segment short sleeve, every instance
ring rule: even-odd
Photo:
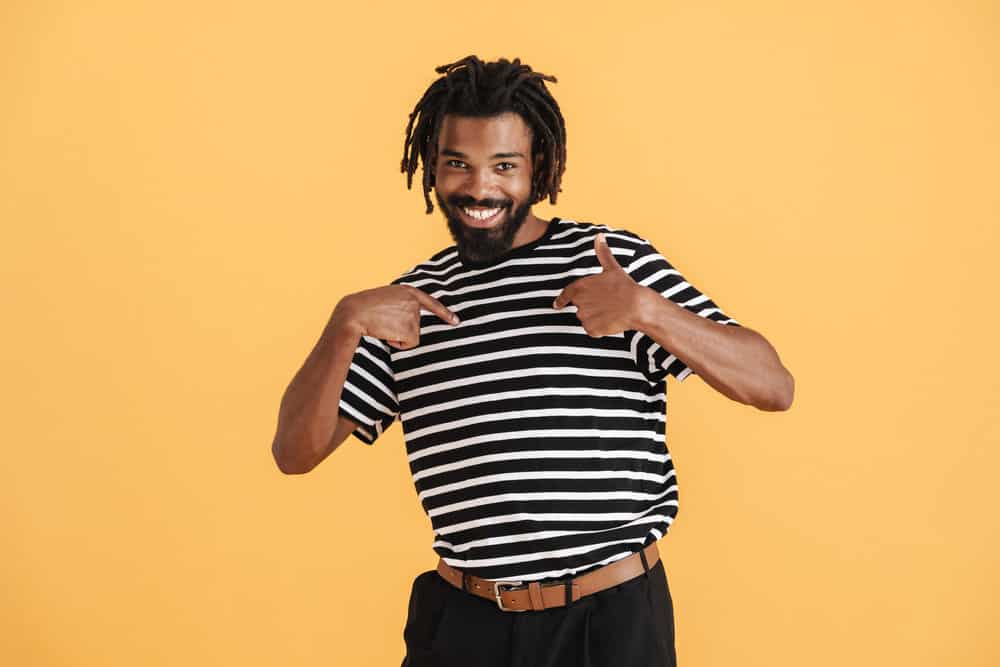
[[[359,341],[342,390],[339,408],[339,414],[357,423],[359,427],[352,433],[366,444],[372,444],[395,420],[399,412],[388,344],[376,338],[364,336]]]
[[[668,299],[697,315],[725,325],[742,326],[723,312],[715,302],[689,282],[648,242],[643,242],[636,249],[627,269],[630,276],[639,284],[653,289]],[[663,381],[668,373],[681,382],[694,372],[683,362],[644,333],[636,331],[626,331],[625,337],[634,360],[650,382]]]

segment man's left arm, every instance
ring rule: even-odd
[[[631,328],[644,333],[661,347],[667,349],[716,390],[733,400],[769,411],[783,411],[791,407],[794,391],[794,378],[781,362],[773,346],[759,333],[746,327],[731,327],[695,314],[648,287],[635,285],[635,319]]]
[[[602,233],[595,238],[595,253],[602,268],[602,272],[575,280],[556,297],[552,307],[559,309],[574,304],[577,316],[587,333],[593,337],[612,335],[628,330],[642,333],[700,377],[712,387],[730,399],[768,411],[783,411],[791,407],[794,391],[794,378],[781,362],[774,348],[761,334],[744,326],[730,326],[692,312],[654,289],[636,282],[614,257]]]

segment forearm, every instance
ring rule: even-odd
[[[272,446],[272,453],[278,466],[284,473],[307,472],[327,455],[329,446],[338,424],[341,392],[362,333],[338,318],[335,310],[316,345],[290,383],[281,400],[276,434]]]
[[[646,287],[639,287],[643,291],[639,300],[636,327],[683,362],[713,388],[733,400],[765,410],[786,410],[791,404],[794,391],[794,379],[781,362],[773,346],[760,334],[746,327],[727,326],[699,316]]]

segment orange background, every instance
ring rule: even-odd
[[[341,295],[382,284],[451,242],[440,214],[425,216],[420,191],[407,192],[398,170],[406,116],[441,65],[468,55],[516,57],[560,79],[552,88],[567,118],[568,166],[559,203],[535,212],[624,227],[644,236],[733,317],[768,337],[798,382],[792,411],[768,414],[730,401],[701,381],[669,382],[668,440],[681,486],[680,516],[662,545],[675,605],[679,664],[708,666],[1000,665],[1000,556],[996,278],[1000,11],[995,2],[755,3],[624,3],[598,13],[573,2],[340,4],[312,2],[5,2],[0,12],[0,246],[4,437],[0,507],[0,663],[7,665],[399,665],[409,584],[435,562],[430,527],[411,484],[398,423],[372,449],[352,439],[308,476],[283,476],[270,457],[279,400]]]

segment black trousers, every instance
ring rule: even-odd
[[[612,588],[584,597],[567,607],[558,607],[542,611],[504,612],[494,603],[453,587],[434,570],[421,573],[413,582],[404,634],[407,652],[401,667],[676,667],[673,607],[663,564],[660,560],[646,573]]]

